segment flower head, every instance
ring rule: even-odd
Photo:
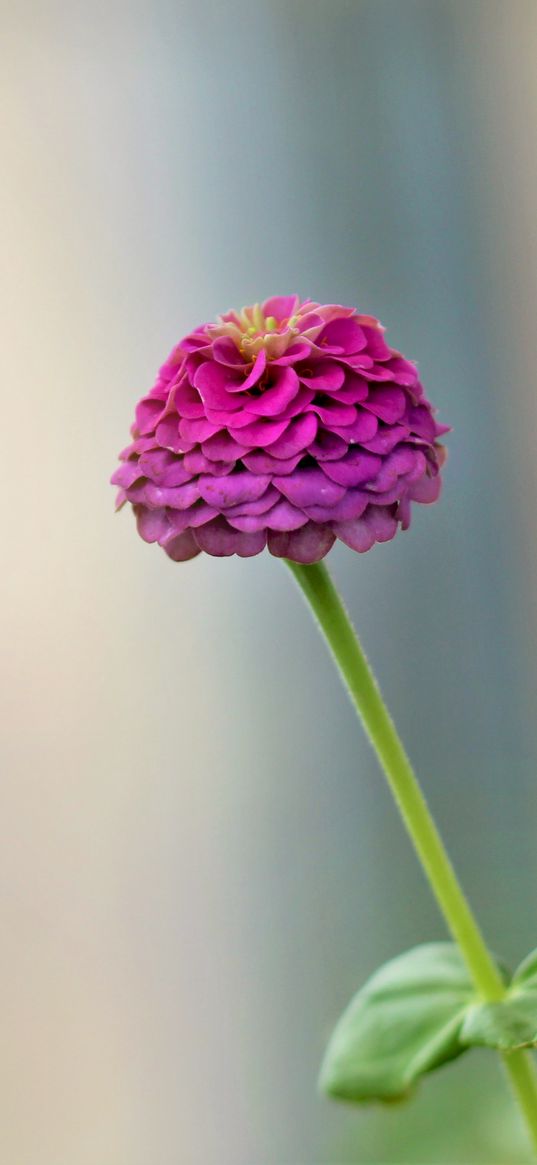
[[[338,538],[359,553],[409,527],[411,502],[429,503],[438,499],[444,450],[437,439],[447,428],[438,424],[424,394],[415,365],[386,345],[380,322],[349,307],[319,304],[294,297],[275,297],[198,327],[174,348],[150,392],[138,403],[131,444],[120,454],[121,464],[111,479],[119,488],[118,506],[131,501],[142,539],[159,543],[173,560],[184,561],[199,554],[252,556],[268,547],[271,553],[305,564],[321,560]]]

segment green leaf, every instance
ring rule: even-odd
[[[501,1002],[477,1004],[468,1009],[461,1030],[461,1041],[468,1046],[484,1046],[503,1051],[509,1051],[534,1045],[537,1041],[537,994],[533,1005],[522,998],[513,997],[510,992]]]
[[[537,1045],[537,951],[533,951],[522,963],[513,977],[505,998],[499,1002],[477,1004],[469,1009],[464,1021],[460,1038],[469,1045],[481,1045],[504,1051],[508,1051]]]
[[[321,1088],[332,1097],[353,1102],[388,1101],[405,1098],[421,1076],[462,1054],[467,1049],[459,1037],[467,1009],[476,1001],[475,990],[457,948],[450,943],[432,943],[417,947],[392,960],[375,972],[353,999],[337,1025],[327,1050],[320,1077]]]
[[[516,971],[512,980],[512,988],[517,990],[519,989],[525,992],[537,992],[537,950],[534,950],[525,958]]]

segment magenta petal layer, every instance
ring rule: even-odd
[[[439,497],[445,451],[438,439],[444,432],[424,394],[416,366],[387,345],[379,322],[348,307],[299,300],[297,296],[277,296],[238,312],[230,311],[212,323],[203,325],[179,342],[161,368],[154,386],[136,407],[131,443],[121,454],[112,482],[119,487],[118,504],[132,503],[140,536],[147,542],[158,542],[173,561],[186,561],[203,552],[216,556],[254,556],[267,547],[273,555],[311,564],[325,557],[337,538],[360,553],[408,528],[412,503],[432,503]]]

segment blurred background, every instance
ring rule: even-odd
[[[537,281],[537,9],[532,0],[232,0],[97,0],[93,4],[21,0],[3,8],[0,101],[4,177],[0,229],[8,273],[2,296],[4,562],[1,573],[2,709],[2,1158],[14,1165],[470,1165],[526,1162],[526,1143],[494,1056],[476,1053],[427,1080],[411,1104],[386,1110],[341,1108],[318,1097],[315,1080],[327,1036],[351,994],[383,959],[445,932],[375,764],[307,612],[282,565],[266,555],[246,561],[200,558],[181,567],[138,539],[129,513],[115,517],[109,479],[135,407],[170,347],[199,321],[277,292],[355,304],[388,324],[388,341],[419,361],[428,394],[453,428],[442,503],[416,513],[411,532],[361,558],[339,545],[329,558],[491,945],[514,964],[537,943],[537,610],[535,320]]]

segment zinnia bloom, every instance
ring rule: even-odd
[[[252,556],[267,547],[272,554],[306,564],[322,560],[337,538],[359,553],[394,537],[399,527],[408,528],[412,502],[429,503],[438,499],[444,450],[437,439],[447,428],[438,424],[423,391],[416,366],[386,344],[380,322],[349,307],[319,304],[292,297],[275,297],[198,327],[174,348],[150,392],[138,403],[131,444],[120,454],[121,462],[111,481],[120,487],[118,506],[131,501],[142,539],[159,543],[171,558],[181,562],[199,554]]]

